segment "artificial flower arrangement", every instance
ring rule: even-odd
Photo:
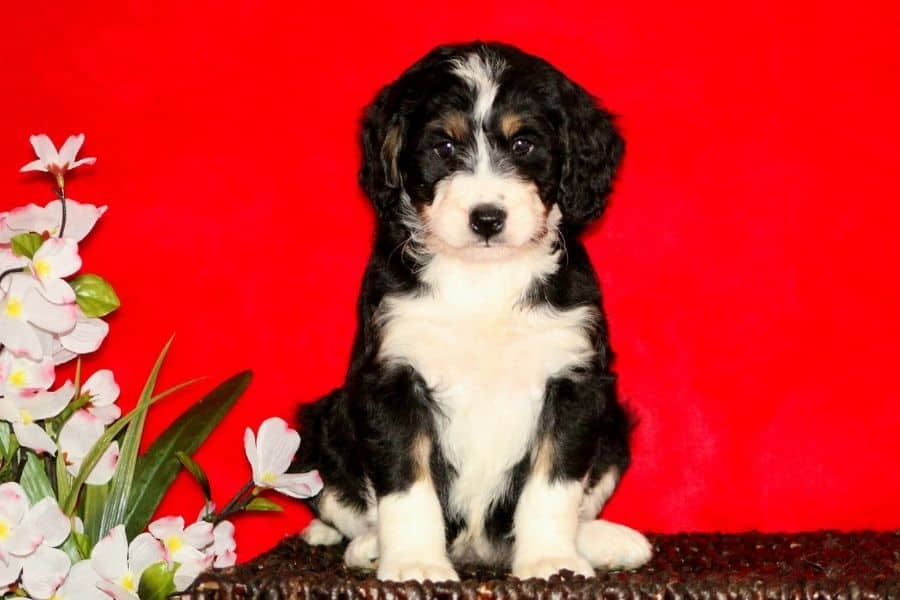
[[[171,338],[157,358],[135,408],[123,416],[116,402],[120,391],[111,370],[101,368],[82,381],[80,356],[97,350],[110,329],[104,318],[120,305],[111,285],[97,274],[82,273],[78,247],[107,209],[66,198],[65,175],[77,166],[94,164],[95,158],[76,159],[85,135],[70,136],[59,150],[45,134],[30,137],[38,158],[20,170],[47,172],[53,179],[57,198],[43,206],[31,205],[0,213],[0,581],[0,597],[63,600],[153,600],[187,588],[204,569],[232,566],[236,560],[234,526],[228,519],[241,511],[281,510],[278,504],[260,494],[270,489],[299,499],[314,496],[323,486],[317,472],[286,473],[301,439],[281,418],[264,420],[256,436],[248,427],[243,443],[253,476],[220,511],[212,503],[208,478],[191,456],[249,384],[249,371],[228,379],[180,416],[139,456],[138,451],[148,407],[193,381],[156,393],[155,383]],[[180,515],[149,521],[182,466],[195,477],[206,501],[191,525]],[[74,379],[54,388],[56,366],[76,358]]]

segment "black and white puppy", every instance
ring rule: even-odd
[[[629,463],[629,422],[617,399],[606,326],[596,277],[577,233],[603,210],[624,145],[609,116],[587,92],[543,60],[506,45],[477,43],[435,49],[379,93],[363,119],[361,184],[378,213],[377,233],[359,299],[359,326],[345,386],[301,410],[302,446],[294,465],[297,470],[319,469],[326,487],[310,504],[318,517],[303,534],[309,543],[331,544],[350,539],[344,560],[351,566],[376,567],[379,579],[456,580],[452,561],[510,566],[515,577],[547,577],[563,569],[590,576],[595,568],[631,568],[645,563],[652,551],[639,532],[595,518]]]

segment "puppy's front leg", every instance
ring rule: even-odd
[[[513,575],[521,579],[534,577],[547,578],[563,569],[587,576],[595,575],[591,564],[576,551],[576,539],[578,527],[578,509],[584,492],[579,480],[551,479],[551,443],[544,443],[539,449],[531,475],[523,489],[514,517],[515,540],[512,567]]]
[[[405,580],[432,581],[459,580],[447,556],[443,514],[434,484],[430,465],[433,440],[433,402],[424,381],[411,367],[396,367],[369,383],[370,392],[364,400],[365,410],[366,469],[375,490],[378,501],[377,531],[380,557],[377,575],[379,579],[401,581]]]

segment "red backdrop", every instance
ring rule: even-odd
[[[59,144],[68,133],[86,132],[85,154],[100,157],[95,167],[79,169],[69,182],[70,197],[111,207],[83,248],[86,267],[112,280],[123,302],[104,348],[87,361],[88,370],[110,366],[124,387],[123,404],[132,404],[153,358],[171,331],[178,334],[162,383],[208,374],[208,381],[155,407],[147,429],[153,435],[216,381],[242,368],[256,371],[252,387],[197,457],[210,473],[219,504],[248,477],[240,434],[272,414],[290,418],[298,401],[311,399],[341,382],[353,336],[355,298],[370,243],[373,216],[356,186],[358,116],[376,90],[436,43],[481,38],[509,41],[550,60],[594,92],[620,117],[629,150],[609,211],[585,239],[604,286],[623,393],[641,421],[634,437],[634,465],[607,511],[608,517],[652,531],[898,527],[900,502],[898,389],[900,184],[897,145],[900,133],[900,8],[897,2],[729,3],[614,2],[600,3],[374,3],[352,8],[317,2],[194,1],[6,5],[0,53],[4,58],[0,104],[0,209],[52,198],[45,180],[16,173],[31,157],[27,135],[47,131]],[[305,508],[286,500],[287,513],[239,519],[239,556],[246,559],[307,522]],[[196,487],[182,477],[162,509],[193,517],[201,503]]]

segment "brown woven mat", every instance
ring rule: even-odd
[[[823,600],[887,599],[900,600],[900,532],[865,532],[855,533],[820,532],[797,534],[689,534],[649,536],[656,550],[653,560],[641,569],[629,572],[600,572],[595,579],[568,575],[554,576],[550,581],[534,580],[520,581],[501,572],[461,568],[459,583],[430,584],[379,582],[371,573],[344,568],[341,559],[343,547],[310,547],[297,538],[286,538],[278,547],[249,563],[202,575],[184,598],[209,599],[280,599],[321,598],[336,599],[365,598],[377,599],[540,598],[559,600],[566,598],[605,598],[619,600],[644,598],[681,600],[685,599],[722,600],[738,599]]]

